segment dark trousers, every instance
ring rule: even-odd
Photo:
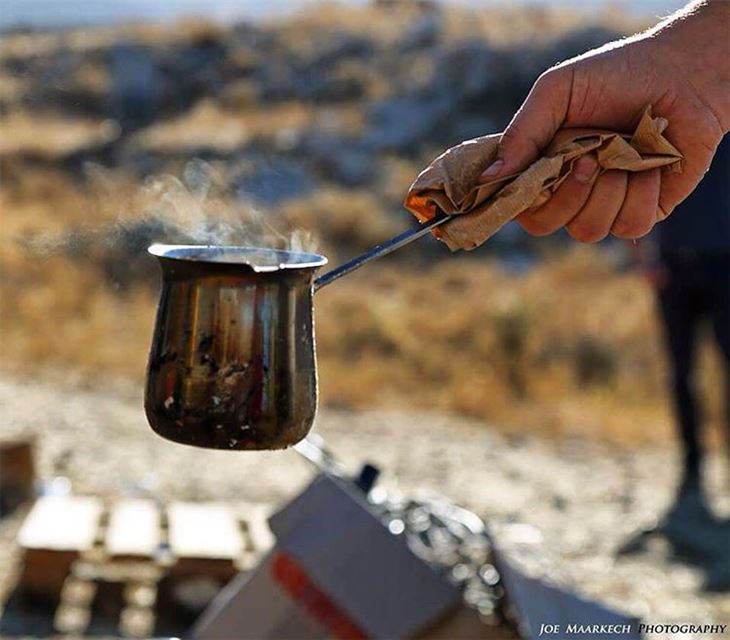
[[[662,262],[667,279],[659,289],[658,298],[671,372],[671,392],[677,424],[684,452],[686,475],[695,476],[699,474],[702,452],[700,433],[700,417],[693,379],[694,363],[699,327],[707,321],[711,324],[714,336],[721,353],[724,369],[724,398],[726,410],[726,437],[730,440],[730,252],[706,253],[688,251],[662,254]]]

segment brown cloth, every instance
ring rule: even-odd
[[[651,108],[647,106],[633,135],[597,129],[563,129],[558,131],[542,156],[521,172],[480,184],[478,178],[495,159],[501,134],[493,134],[466,141],[446,151],[421,172],[409,189],[404,206],[423,222],[433,218],[438,208],[449,214],[460,214],[458,218],[434,230],[434,235],[444,241],[451,250],[477,248],[505,224],[526,210],[544,204],[570,173],[576,159],[590,152],[596,153],[600,171],[618,169],[634,172],[660,167],[673,171],[681,171],[682,154],[662,135],[668,124],[665,118],[651,116]]]

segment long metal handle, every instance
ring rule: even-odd
[[[408,230],[383,243],[379,244],[354,258],[316,278],[313,287],[315,292],[326,285],[374,260],[386,255],[415,240],[427,234],[434,228],[450,220],[453,216],[443,213],[439,213],[433,218],[419,227]]]
[[[318,468],[319,471],[330,475],[341,477],[347,476],[345,470],[341,463],[337,460],[327,448],[322,437],[317,434],[310,433],[302,440],[293,446],[294,450]]]

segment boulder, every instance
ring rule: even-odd
[[[482,41],[470,41],[445,50],[438,54],[435,61],[435,69],[431,80],[432,90],[449,94],[453,99],[461,102],[477,99],[484,96],[494,83],[493,67],[495,62],[494,52],[488,44]]]
[[[151,48],[131,43],[120,42],[111,47],[109,54],[109,65],[111,80],[111,87],[109,97],[109,112],[120,124],[123,131],[146,125],[155,119],[162,100],[165,81],[155,54]]]
[[[258,155],[254,157],[248,157],[238,168],[232,179],[232,183],[238,196],[242,199],[261,205],[276,205],[287,200],[303,196],[309,193],[313,188],[313,180],[308,171],[300,164],[289,159],[268,155]]]
[[[452,115],[454,100],[451,96],[445,93],[434,95],[416,93],[387,99],[376,103],[369,109],[367,117],[367,132],[364,137],[364,144],[369,148],[376,151],[385,151],[406,153],[412,151],[426,140],[433,139],[435,129]]]
[[[375,170],[372,152],[358,140],[324,132],[311,132],[302,137],[297,150],[312,167],[318,173],[324,178],[346,187],[353,187],[362,186],[371,182],[375,175]]]
[[[398,41],[397,48],[402,53],[408,53],[434,47],[438,44],[442,36],[443,24],[442,13],[436,9],[423,11],[409,26]]]

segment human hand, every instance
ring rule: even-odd
[[[574,239],[593,243],[611,234],[624,238],[636,238],[647,234],[658,220],[664,219],[695,188],[709,166],[717,146],[730,127],[730,47],[727,35],[730,30],[730,2],[710,1],[694,5],[648,33],[605,46],[554,67],[540,77],[501,138],[497,160],[482,174],[482,181],[516,173],[536,159],[560,127],[588,127],[631,132],[647,104],[652,104],[654,115],[666,118],[670,124],[664,134],[685,157],[682,173],[662,173],[660,169],[631,173],[612,169],[597,175],[598,165],[592,153],[577,160],[572,173],[545,204],[516,218],[533,235],[547,235],[564,226]]]

